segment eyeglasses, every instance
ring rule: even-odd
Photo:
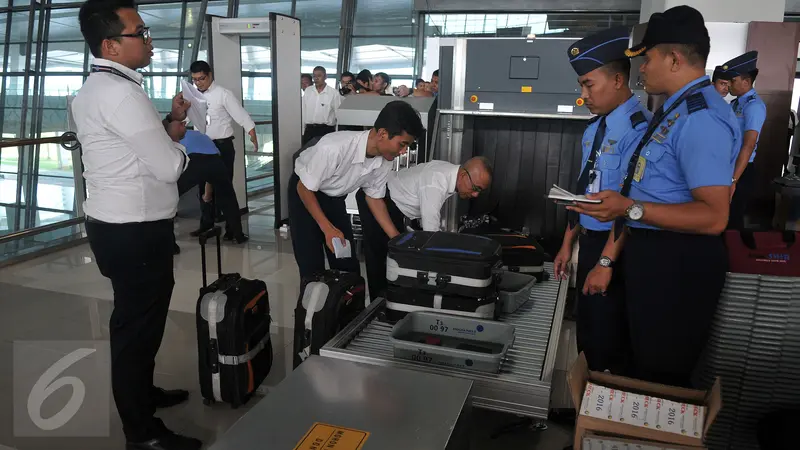
[[[470,174],[466,169],[462,169],[467,176],[474,192],[481,193],[484,189],[479,186],[475,185],[472,179]]]
[[[144,27],[141,31],[131,34],[123,34],[111,36],[106,37],[109,39],[122,37],[141,38],[145,44],[150,40],[151,36],[149,27]]]
[[[192,77],[193,84],[194,83],[203,82],[207,80],[208,77],[205,75],[201,75],[203,76],[196,77]]]

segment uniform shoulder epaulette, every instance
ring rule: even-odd
[[[596,115],[588,121],[588,125],[590,125],[599,120],[602,116],[600,115]]]
[[[638,126],[643,123],[647,123],[647,119],[643,112],[641,111],[637,111],[630,116],[631,125],[634,129]]]
[[[686,101],[688,112],[689,114],[706,109],[708,106],[705,98],[702,92],[697,92],[687,97]]]
[[[748,103],[752,101],[756,100],[756,96],[754,95],[749,97],[748,97],[746,101]]]

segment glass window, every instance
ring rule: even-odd
[[[177,76],[150,76],[146,75],[143,80],[143,86],[149,97],[160,113],[165,114],[171,112],[171,106],[172,98],[176,95],[179,77]]]
[[[296,7],[295,16],[300,19],[302,25],[301,30],[302,36],[339,36],[340,28],[342,0],[297,0]]]
[[[48,36],[48,41],[80,41],[84,38],[81,33],[78,18],[79,8],[73,9],[51,9]]]
[[[83,72],[84,56],[86,45],[84,41],[75,41],[71,42],[48,42],[47,47],[46,66],[45,68],[47,72]]]
[[[566,37],[582,37],[609,27],[620,25],[633,25],[638,23],[638,14],[605,14],[583,13],[539,14],[519,13],[521,14],[428,14],[425,18],[425,33],[426,37],[459,36],[470,35],[475,36],[498,37],[522,37],[530,34],[543,35],[550,35],[555,34]]]
[[[182,11],[182,3],[170,3],[168,4],[160,4],[140,5],[138,9],[140,15],[145,23],[150,29],[153,39],[163,39],[180,38]]]
[[[268,18],[270,11],[287,15],[291,14],[291,0],[240,0],[239,3],[238,17],[244,18],[261,17]],[[226,12],[223,16],[227,16]]]
[[[31,55],[34,55],[34,58],[30,58],[27,54],[27,43],[12,43],[8,45],[9,47],[8,59],[6,62],[6,71],[13,72],[24,72],[26,64],[30,59],[31,69],[35,68],[35,56],[37,53],[39,48],[38,43],[34,42],[31,47]]]
[[[413,0],[359,0],[356,5],[353,35],[362,36],[393,35],[413,35]]]
[[[314,67],[319,66],[325,67],[329,80],[336,76],[339,38],[301,38],[301,73],[312,73]]]
[[[353,38],[353,49],[350,67],[350,72],[357,73],[364,69],[368,69],[374,74],[379,71],[395,77],[404,75],[410,78],[413,74],[414,44],[414,37],[359,38]]]
[[[156,73],[163,72],[178,72],[178,57],[179,40],[167,40],[153,39],[153,46],[154,48],[150,66],[148,67],[147,71]]]
[[[29,31],[29,21],[30,15],[28,11],[22,12],[14,12],[11,16],[11,30],[9,42],[27,42],[30,34]],[[33,26],[33,33],[35,37],[38,30],[38,24],[39,12],[36,10]]]

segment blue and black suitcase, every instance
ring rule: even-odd
[[[498,282],[501,272],[501,247],[496,241],[482,236],[443,232],[414,231],[401,234],[388,242],[387,279],[389,286],[387,293],[387,313],[395,312],[391,319],[398,319],[405,313],[422,310],[435,311],[457,315],[488,319],[494,318],[498,291]]]

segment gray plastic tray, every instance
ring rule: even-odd
[[[514,326],[505,323],[426,312],[411,312],[394,326],[390,338],[395,357],[419,362],[494,373],[498,373],[508,349],[513,345],[515,334]]]
[[[499,292],[501,308],[502,312],[508,314],[514,313],[520,307],[528,301],[532,290],[537,280],[534,276],[506,271],[502,274],[502,279],[499,285]]]

